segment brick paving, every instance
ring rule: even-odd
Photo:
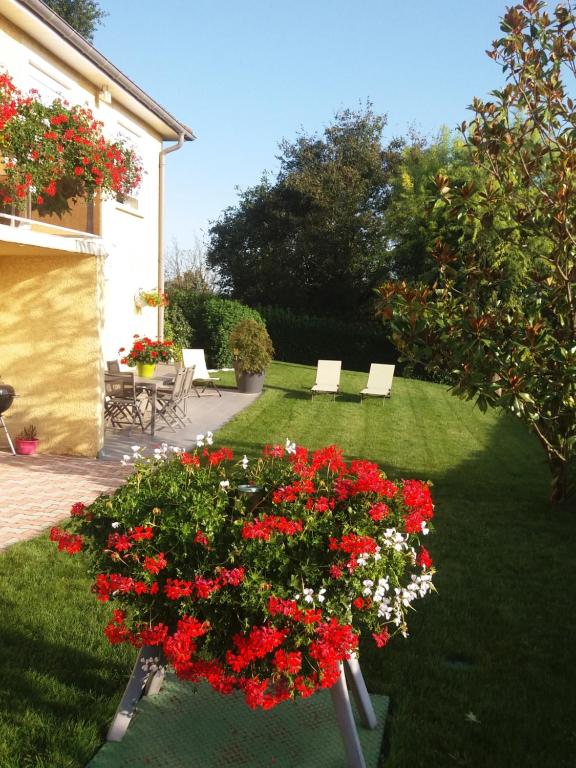
[[[211,395],[192,399],[188,414],[190,425],[176,432],[160,427],[154,439],[138,430],[107,430],[101,459],[43,455],[29,456],[14,456],[6,451],[3,441],[0,453],[0,551],[17,542],[35,537],[45,529],[69,517],[70,506],[77,500],[89,504],[100,494],[118,488],[131,469],[120,464],[123,454],[131,454],[130,445],[137,444],[142,446],[145,454],[151,453],[153,448],[164,441],[187,449],[194,446],[197,433],[213,432],[254,401],[258,395],[243,395],[233,391],[222,390],[222,397]]]
[[[17,542],[35,537],[43,530],[68,517],[71,504],[76,501],[91,502],[100,494],[118,487],[131,469],[120,465],[118,461],[105,461],[93,459],[43,455],[31,456],[13,456],[7,453],[0,453],[0,550]]]

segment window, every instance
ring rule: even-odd
[[[121,121],[117,121],[118,130],[115,139],[119,139],[125,144],[137,151],[137,145],[141,136],[133,126]],[[140,205],[140,188],[127,195],[117,195],[116,201],[126,208],[133,212],[138,212]]]
[[[48,65],[42,65],[30,59],[29,78],[29,88],[38,91],[40,99],[46,103],[50,103],[59,98],[64,101],[70,99],[71,86],[64,77],[48,69]]]

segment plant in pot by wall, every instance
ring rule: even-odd
[[[173,355],[173,344],[170,340],[162,341],[158,340],[154,341],[147,337],[141,337],[135,333],[133,345],[130,351],[126,356],[121,358],[121,363],[133,367],[137,366],[139,375],[143,377],[149,378],[154,375],[155,365],[162,362],[171,362]],[[118,353],[123,354],[127,351],[121,346]]]
[[[32,455],[36,454],[38,448],[39,442],[37,435],[37,431],[35,425],[29,425],[22,430],[20,434],[15,437],[15,444],[16,452],[21,455]]]
[[[232,329],[229,339],[229,345],[233,355],[237,385],[240,392],[247,393],[259,393],[262,389],[265,370],[273,359],[274,349],[270,338],[265,326],[261,323],[251,318],[245,318]]]

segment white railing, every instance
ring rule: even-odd
[[[42,233],[59,235],[64,237],[90,239],[93,240],[102,240],[101,236],[86,232],[56,225],[40,221],[4,213],[0,213],[0,225],[4,224],[11,227],[17,227],[21,229],[36,231]],[[0,240],[2,230],[0,228]]]

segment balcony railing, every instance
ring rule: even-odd
[[[58,235],[62,237],[79,238],[98,240],[102,239],[100,235],[91,233],[84,230],[79,230],[54,224],[46,220],[41,220],[17,216],[12,214],[0,213],[0,225],[3,225],[22,230],[32,231],[52,235]],[[0,241],[2,238],[2,231],[0,228]]]

